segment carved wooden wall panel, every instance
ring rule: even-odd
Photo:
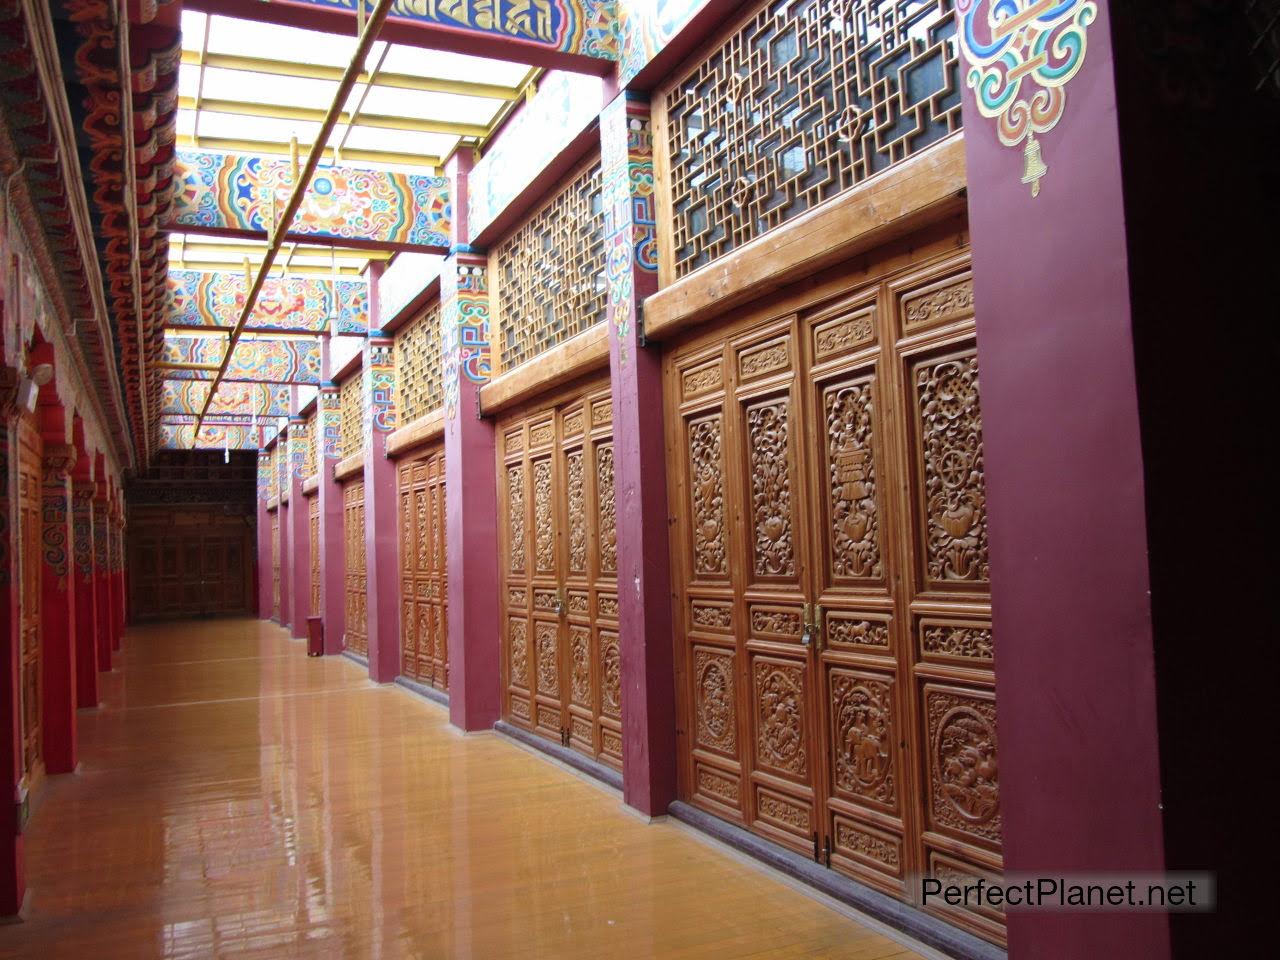
[[[933,232],[915,253],[828,271],[819,281],[733,312],[736,319],[685,339],[665,360],[672,502],[680,722],[680,785],[682,797],[894,896],[908,896],[908,877],[945,861],[951,870],[992,876],[1001,870],[999,797],[979,383],[967,258]],[[946,918],[998,943],[1004,939],[999,916],[955,911]]]
[[[956,29],[951,0],[769,0],[760,4],[703,57],[654,97],[661,129],[665,129],[665,150],[658,150],[667,174],[658,181],[670,212],[671,275],[682,276],[932,144],[961,126]]]
[[[345,648],[366,658],[368,654],[367,615],[367,586],[365,532],[364,480],[353,480],[343,485],[345,597]]]
[[[317,456],[317,442],[319,438],[316,432],[317,426],[317,417],[314,407],[311,413],[306,419],[305,428],[305,435],[308,439],[305,448],[305,456],[303,466],[303,480],[309,479],[316,475],[318,469]]]
[[[309,533],[309,577],[310,599],[309,616],[321,616],[321,544],[319,495],[313,495],[307,498]]]
[[[341,383],[339,390],[339,407],[340,411],[339,432],[339,454],[341,458],[351,457],[363,449],[363,414],[364,406],[362,374],[358,371]]]
[[[282,533],[280,520],[279,509],[269,511],[271,546],[272,600],[272,615],[278,622],[282,617],[281,605],[281,551],[282,547],[281,538]],[[161,567],[167,566],[162,558]]]
[[[439,442],[398,466],[398,482],[400,536],[402,673],[408,677],[443,690],[448,690],[447,554],[446,534],[445,465],[443,444]]]
[[[607,297],[601,166],[598,156],[573,172],[551,200],[496,246],[491,261],[491,295],[496,303],[499,320],[501,370],[508,370],[606,319]]]
[[[42,498],[43,466],[43,442],[34,417],[24,414],[18,421],[18,547],[21,565],[19,642],[21,697],[19,721],[21,733],[22,773],[31,788],[42,775],[40,638],[41,576],[43,529]]]
[[[198,618],[207,616],[245,614],[251,609],[254,586],[251,560],[256,544],[247,503],[240,513],[218,504],[186,503],[176,506],[132,506],[128,534],[130,603],[134,618],[141,620]],[[278,561],[278,530],[273,522],[272,560]]]
[[[534,730],[618,769],[621,765],[621,694],[618,637],[616,515],[611,402],[607,380],[539,399],[504,417],[499,423],[500,531],[501,595],[505,610],[503,644],[504,718]]]
[[[441,307],[438,299],[396,332],[394,340],[396,379],[395,399],[397,406],[397,423],[403,426],[438,409],[443,403],[442,347],[441,340]]]

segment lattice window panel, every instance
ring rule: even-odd
[[[501,333],[502,369],[508,370],[604,320],[608,301],[605,273],[604,212],[601,190],[601,167],[598,159],[575,175],[556,196],[496,248],[497,294]]]
[[[441,339],[441,308],[438,301],[404,326],[395,336],[396,394],[398,409],[398,424],[402,426],[438,409],[443,402],[442,350]]]
[[[772,0],[665,95],[668,167],[670,175],[675,273],[683,276],[961,128],[961,95],[952,0]]]
[[[308,479],[316,475],[317,471],[316,444],[317,438],[317,419],[314,412],[306,418],[305,432],[306,440],[303,473],[304,479]]]
[[[339,389],[340,423],[339,442],[341,459],[351,456],[362,451],[363,435],[363,378],[361,373],[357,372],[341,384]]]

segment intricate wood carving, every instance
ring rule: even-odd
[[[616,540],[616,515],[613,448],[611,444],[601,444],[596,447],[597,470],[598,527],[600,568],[602,572],[616,573],[617,565]]]
[[[586,707],[592,706],[591,685],[590,632],[588,628],[574,625],[569,628],[571,696],[576,704]]]
[[[525,529],[524,473],[522,464],[514,464],[507,467],[508,517],[508,542],[509,569],[513,572],[522,572],[525,567],[526,552]]]
[[[699,791],[731,806],[736,807],[740,805],[740,793],[738,780],[725,775],[713,768],[703,765],[698,765],[697,786]]]
[[[757,793],[757,809],[760,815],[801,833],[808,834],[811,827],[811,819],[809,810],[777,794],[762,790]]]
[[[966,660],[991,661],[995,655],[992,632],[989,628],[964,625],[940,624],[924,624],[921,628],[921,642],[923,653]]]
[[[791,497],[788,440],[788,401],[782,398],[747,408],[747,430],[749,443],[754,541],[754,571],[759,577],[794,576],[795,568],[792,535]]]
[[[560,663],[558,639],[558,629],[555,624],[537,620],[534,625],[537,691],[552,697],[558,697],[560,690],[559,677]]]
[[[553,572],[555,567],[555,549],[553,521],[553,498],[551,461],[547,459],[533,461],[534,483],[534,523],[535,569],[540,572]]]
[[[617,634],[613,631],[599,630],[602,714],[613,719],[621,720],[621,692],[620,659]]]
[[[761,764],[802,778],[808,772],[808,752],[806,747],[804,673],[803,667],[757,658],[753,664],[757,718],[756,755]]]
[[[736,692],[734,686],[733,658],[731,653],[698,648],[695,652],[694,663],[696,699],[697,735],[699,745],[732,754],[736,749]]]
[[[528,689],[528,648],[527,625],[525,620],[513,617],[508,619],[508,649],[509,683],[524,689]]]
[[[841,671],[832,671],[830,679],[830,709],[834,780],[837,789],[847,794],[893,806],[896,800],[896,788],[892,762],[894,734],[893,709],[890,684],[886,681]]]
[[[725,541],[724,466],[722,454],[721,417],[713,416],[689,424],[689,467],[692,502],[695,571],[700,574],[723,575],[727,573],[727,554]]]
[[[567,455],[567,486],[568,506],[567,517],[569,528],[569,570],[575,573],[585,573],[587,566],[587,553],[586,504],[584,482],[583,452],[579,450]]]
[[[924,694],[930,752],[928,765],[933,819],[940,825],[991,842],[998,842],[1000,834],[999,788],[995,710],[994,701],[949,688],[926,686]]]
[[[842,579],[880,579],[883,575],[879,542],[879,524],[876,500],[876,467],[872,444],[873,416],[872,382],[866,379],[829,388],[824,393],[827,434],[827,466],[829,491],[831,568],[834,575]]]

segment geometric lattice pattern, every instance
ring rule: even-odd
[[[496,248],[497,288],[501,335],[502,371],[508,370],[606,319],[607,295],[601,167],[598,159],[573,177],[559,193]]]
[[[395,333],[395,352],[398,425],[403,426],[438,409],[443,404],[443,388],[440,301],[436,301]]]
[[[675,272],[683,276],[961,128],[956,25],[950,0],[769,0],[754,17],[665,93]]]
[[[303,468],[303,479],[308,479],[316,475],[318,468],[316,450],[318,439],[316,432],[317,426],[317,416],[314,409],[306,419],[305,428],[306,441]]]
[[[361,452],[363,441],[363,373],[356,372],[341,384],[339,391],[340,413],[340,458],[346,458]]]

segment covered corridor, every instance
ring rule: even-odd
[[[648,824],[623,809],[619,795],[491,733],[462,736],[447,725],[447,711],[395,685],[376,685],[347,657],[308,659],[280,627],[265,621],[238,619],[131,627],[116,670],[104,675],[103,706],[81,714],[81,764],[76,775],[50,779],[27,837],[29,894],[26,922],[0,927],[0,957],[474,957],[478,958],[723,956],[905,958],[919,955],[673,823]]]

